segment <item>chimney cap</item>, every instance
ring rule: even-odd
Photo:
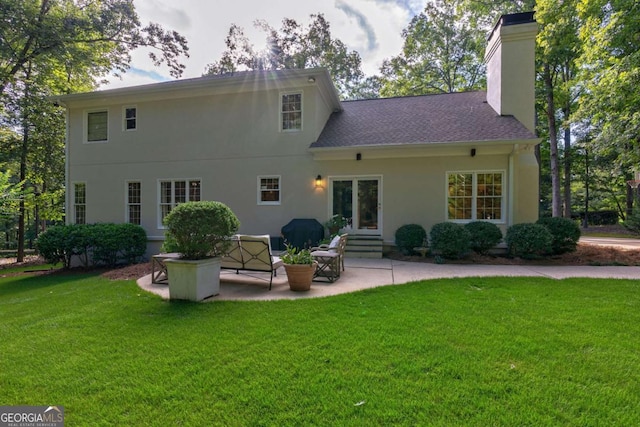
[[[535,11],[525,12],[501,15],[493,29],[488,38],[490,40],[498,28],[502,26],[516,25],[521,24],[536,22],[534,18]]]

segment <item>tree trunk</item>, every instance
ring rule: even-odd
[[[17,262],[23,262],[25,253],[25,203],[24,199],[26,192],[26,171],[27,151],[29,134],[28,130],[29,128],[26,119],[23,122],[23,136],[20,159],[20,179],[21,187],[19,207],[18,227],[17,246]]]
[[[566,218],[571,219],[572,215],[571,199],[571,130],[568,124],[567,124],[564,130],[564,209],[563,216]],[[568,105],[563,108],[565,120],[568,121],[570,113],[570,109]]]
[[[589,151],[585,148],[585,184],[584,182],[585,188],[585,199],[584,210],[583,227],[588,228],[589,223],[588,219],[589,207],[589,177],[590,179],[589,172]]]
[[[546,113],[548,122],[550,149],[550,165],[552,184],[552,216],[555,217],[561,216],[561,202],[560,181],[557,136],[557,126],[555,116],[555,108],[553,86],[553,81],[549,64],[544,64],[544,75],[543,73],[547,104]]]

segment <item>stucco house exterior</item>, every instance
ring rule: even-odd
[[[240,233],[280,235],[281,227],[294,218],[316,218],[321,224],[335,213],[350,218],[352,235],[373,236],[392,246],[396,229],[405,224],[417,223],[429,230],[432,225],[444,221],[467,222],[475,220],[490,220],[505,230],[510,224],[535,221],[538,216],[538,164],[533,150],[539,142],[534,129],[534,52],[537,27],[532,13],[502,16],[489,38],[486,52],[488,91],[341,102],[326,69],[248,72],[175,81],[135,87],[61,96],[56,101],[67,109],[67,223],[130,222],[144,226],[149,239],[149,254],[157,253],[164,238],[163,218],[175,204],[190,200],[218,200],[228,205],[241,221]]]

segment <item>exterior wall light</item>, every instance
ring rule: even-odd
[[[322,177],[319,173],[315,179],[315,188],[323,188],[322,183]]]

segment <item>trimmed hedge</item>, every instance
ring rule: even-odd
[[[415,224],[406,224],[397,229],[395,236],[395,241],[396,245],[401,252],[406,255],[410,255],[414,252],[413,248],[418,247],[422,247],[425,243],[427,235],[426,231],[421,225]]]
[[[431,246],[433,251],[442,255],[443,257],[452,259],[461,258],[470,251],[470,237],[469,233],[464,226],[455,223],[447,222],[443,222],[434,225],[430,230]]]
[[[65,269],[71,268],[73,257],[78,257],[80,261],[85,267],[101,265],[111,267],[121,264],[132,264],[140,261],[146,252],[147,238],[146,233],[142,227],[130,224],[97,223],[99,224],[80,224],[63,225],[52,227],[40,234],[36,242],[36,247],[41,256],[48,262],[53,264],[62,263]]]
[[[581,234],[580,228],[576,222],[570,219],[561,217],[548,217],[539,219],[536,223],[544,226],[548,229],[552,236],[552,240],[551,249],[554,254],[561,254],[575,251]]]
[[[486,254],[499,243],[503,238],[501,230],[496,224],[484,221],[475,221],[466,224],[464,227],[469,232],[470,238],[470,248],[475,252],[481,254]]]
[[[228,243],[228,238],[238,230],[240,223],[238,219],[231,209],[223,203],[215,201],[199,201],[182,203],[173,208],[165,218],[164,223],[167,227],[165,244],[163,248],[169,252],[179,252],[183,258],[196,260],[212,256],[219,256],[225,252],[225,247]]]
[[[551,248],[553,237],[546,227],[540,224],[526,223],[521,223],[510,226],[505,236],[505,241],[507,245],[509,254],[513,256],[524,258],[531,258],[543,255],[549,252]]]

